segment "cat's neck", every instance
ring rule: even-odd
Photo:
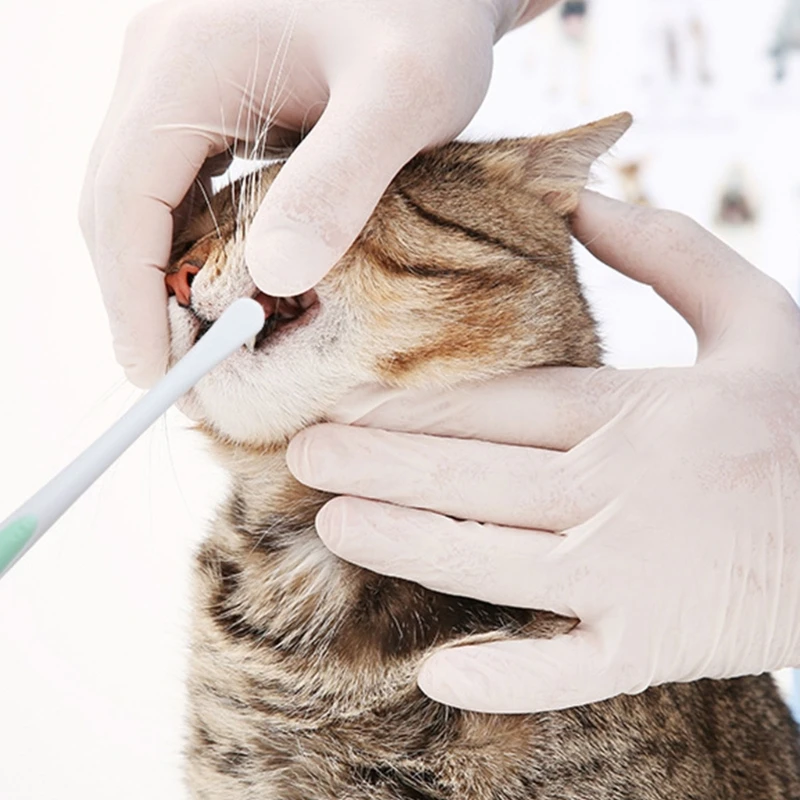
[[[296,530],[313,526],[316,513],[332,495],[306,486],[297,481],[289,470],[286,461],[287,444],[283,443],[266,447],[252,447],[216,440],[213,445],[213,453],[216,459],[228,472],[231,482],[230,511],[235,517],[236,527],[243,531],[262,531],[281,520],[280,528],[289,525]]]

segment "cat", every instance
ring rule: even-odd
[[[547,612],[504,607],[433,592],[409,582],[375,574],[337,559],[314,533],[315,514],[330,496],[298,484],[284,464],[289,437],[325,417],[348,392],[363,384],[443,388],[541,365],[600,366],[601,340],[576,274],[568,222],[594,161],[608,150],[632,123],[629,114],[620,114],[561,134],[481,143],[453,142],[414,157],[392,182],[354,245],[314,290],[282,301],[259,292],[244,266],[244,239],[255,209],[282,165],[275,163],[217,193],[176,240],[168,276],[172,361],[181,357],[236,297],[253,295],[271,316],[260,335],[203,379],[184,400],[230,477],[230,493],[197,555],[189,689],[188,783],[192,797],[205,800],[589,800],[676,798],[800,798],[800,754],[795,726],[768,675],[662,686],[577,709],[533,715],[482,715],[441,705],[422,695],[414,680],[423,657],[446,644],[558,635],[577,623]]]

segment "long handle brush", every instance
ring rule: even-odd
[[[194,347],[146,394],[124,415],[71,463],[0,524],[0,579],[33,546],[62,515],[167,409],[206,374],[261,330],[265,322],[265,314],[260,304],[254,300],[243,298],[232,303]]]

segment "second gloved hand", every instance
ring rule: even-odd
[[[303,431],[289,446],[288,465],[303,483],[347,496],[334,499],[318,514],[317,529],[328,547],[343,558],[377,572],[410,579],[434,590],[512,606],[549,610],[581,620],[572,633],[552,639],[487,644],[443,650],[425,662],[418,682],[431,697],[453,706],[489,712],[532,712],[583,704],[667,682],[730,677],[800,664],[800,314],[789,294],[708,233],[681,215],[631,207],[587,192],[575,217],[575,232],[596,255],[620,271],[653,286],[694,327],[700,349],[695,367],[628,371],[557,368],[535,370],[444,394],[366,391],[341,408],[340,421],[358,425],[327,424]]]

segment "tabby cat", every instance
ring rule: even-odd
[[[483,143],[452,143],[415,157],[392,182],[357,241],[320,285],[298,297],[278,301],[258,291],[244,265],[244,241],[249,221],[281,165],[276,163],[218,193],[176,241],[169,273],[172,359],[179,359],[236,297],[254,296],[270,316],[259,336],[202,380],[185,400],[230,476],[230,494],[197,556],[191,670],[188,781],[193,798],[209,800],[523,800],[605,800],[669,798],[800,798],[800,757],[794,725],[769,676],[670,685],[572,710],[534,715],[482,715],[438,705],[420,693],[414,679],[423,657],[447,643],[550,636],[570,630],[576,622],[544,612],[497,606],[432,591],[356,567],[331,555],[315,534],[314,517],[329,496],[296,483],[284,464],[287,440],[303,427],[323,419],[344,395],[361,384],[444,388],[538,365],[600,366],[602,347],[574,270],[568,221],[592,165],[629,127],[630,115],[621,114],[558,135]]]

